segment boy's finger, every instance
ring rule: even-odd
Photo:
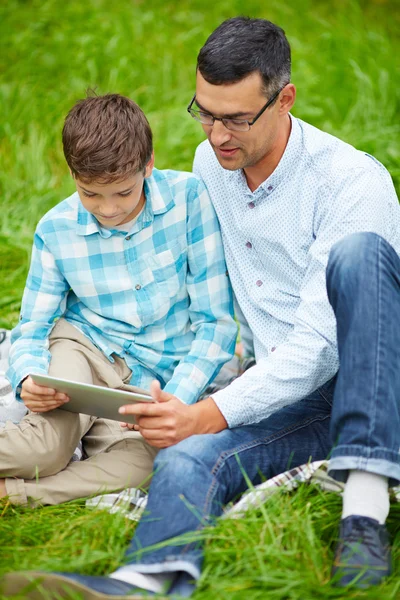
[[[26,403],[26,406],[33,412],[47,412],[53,410],[60,407],[63,403],[48,403],[50,402],[40,403],[32,402],[30,403]]]
[[[65,403],[69,401],[69,397],[64,394],[58,394],[55,396],[51,396],[47,397],[40,394],[34,394],[25,392],[20,395],[24,402],[31,401],[29,402],[44,403],[56,403],[60,405]]]
[[[136,426],[135,425],[135,424],[124,422],[122,422],[120,423],[121,427],[126,428],[132,430],[134,430]]]

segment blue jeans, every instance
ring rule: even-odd
[[[388,243],[374,233],[349,235],[333,247],[327,269],[328,296],[336,316],[340,368],[337,375],[308,397],[282,409],[265,420],[253,425],[224,430],[214,435],[196,435],[160,452],[155,463],[155,473],[150,489],[146,514],[139,524],[128,551],[129,568],[143,573],[180,572],[183,578],[199,578],[202,561],[201,543],[192,540],[193,534],[221,514],[223,506],[247,489],[246,476],[254,485],[287,469],[312,460],[330,459],[331,475],[345,481],[349,469],[359,469],[385,475],[394,483],[400,480],[400,259]],[[190,596],[191,585],[180,585],[174,590]],[[170,539],[184,534],[180,540]]]

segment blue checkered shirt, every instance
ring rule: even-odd
[[[152,379],[158,379],[164,389],[187,403],[195,402],[223,365],[233,354],[237,328],[233,319],[232,296],[226,270],[218,222],[205,187],[197,177],[187,173],[154,169],[153,175],[145,180],[146,203],[143,211],[128,232],[104,229],[82,205],[77,192],[50,210],[40,221],[35,234],[31,264],[22,303],[20,322],[13,331],[8,376],[14,390],[29,373],[47,373],[50,359],[49,335],[56,320],[62,316],[84,334],[112,363],[114,354],[123,358],[132,371],[131,384],[148,390]]]
[[[339,364],[337,349],[335,317],[327,296],[325,271],[331,246],[346,235],[355,232],[374,232],[386,239],[400,255],[400,208],[389,173],[376,159],[296,118],[291,117],[292,128],[286,149],[274,172],[253,192],[249,188],[242,170],[228,171],[220,166],[208,141],[203,142],[197,149],[193,170],[204,179],[219,218],[229,273],[240,310],[237,315],[245,332],[242,338],[248,344],[253,341],[257,364],[226,388],[212,395],[230,427],[258,422],[287,405],[305,398],[336,374]]]

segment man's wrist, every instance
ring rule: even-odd
[[[229,427],[228,426],[227,422],[212,397],[209,397],[192,405],[195,415],[195,429],[194,434],[204,434],[217,433]]]

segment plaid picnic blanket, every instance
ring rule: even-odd
[[[272,494],[282,488],[289,490],[294,490],[302,483],[307,482],[318,485],[321,489],[341,494],[344,489],[344,484],[335,480],[328,475],[329,461],[314,461],[286,471],[268,480],[246,492],[237,503],[226,506],[221,518],[241,518],[249,509],[258,507],[264,504]],[[86,505],[94,508],[107,510],[111,513],[122,512],[128,519],[139,521],[147,506],[147,497],[144,492],[135,488],[128,488],[122,492],[97,496],[86,501]],[[400,486],[391,489],[391,494],[393,499],[400,503]]]

